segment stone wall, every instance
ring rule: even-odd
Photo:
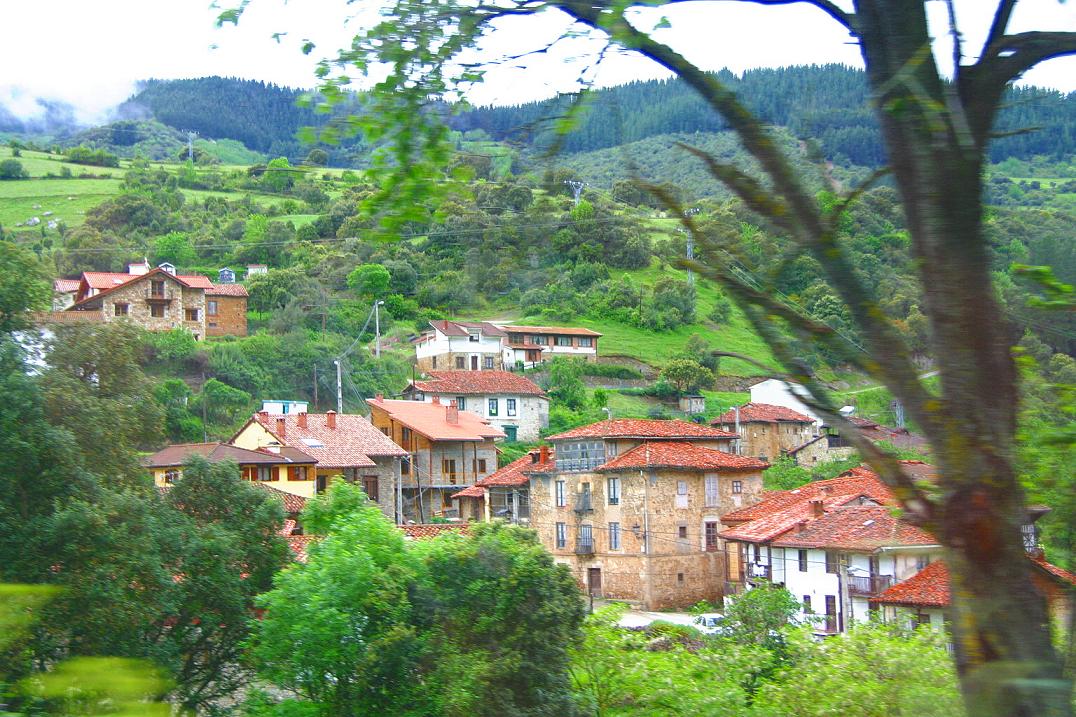
[[[235,296],[209,295],[206,297],[207,303],[214,300],[217,305],[217,315],[206,315],[206,336],[246,336],[248,332],[247,327],[247,298]]]
[[[166,302],[160,302],[164,312],[164,317],[152,317],[152,304],[149,300],[152,280],[162,280],[160,273],[140,281],[136,281],[107,293],[102,298],[102,318],[106,321],[129,320],[151,331],[165,331],[177,328],[187,328],[200,340],[206,335],[205,318],[205,290],[182,287],[175,279],[164,278]],[[188,309],[198,310],[198,320],[188,321],[185,314]],[[128,312],[124,315],[116,316],[116,305],[126,305]]]

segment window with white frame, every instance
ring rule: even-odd
[[[620,477],[612,476],[607,479],[607,499],[609,505],[619,505],[620,499]]]
[[[593,470],[606,461],[604,441],[597,441],[572,441],[559,444],[556,449],[556,466],[559,471],[580,471]]]
[[[490,356],[485,356],[483,365],[485,369],[494,369],[494,358]]]
[[[704,498],[706,507],[715,507],[719,505],[719,480],[717,475],[705,475],[704,482],[705,496]]]
[[[506,412],[509,417],[513,417],[517,415],[517,399],[511,398],[506,398]]]
[[[556,346],[567,347],[572,347],[572,340],[570,336],[557,336],[555,340]]]
[[[741,480],[732,480],[732,494],[742,494],[743,490],[743,484]]]
[[[609,550],[621,550],[621,541],[620,522],[610,522],[608,526]]]

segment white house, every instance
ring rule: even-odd
[[[415,340],[417,365],[421,371],[442,370],[468,370],[472,371],[497,370],[503,369],[502,342],[507,336],[499,327],[487,322],[463,322],[440,320],[430,322],[430,328]]]
[[[429,371],[427,379],[412,381],[402,394],[413,400],[431,402],[436,398],[445,405],[454,400],[459,409],[469,411],[485,419],[488,423],[501,429],[509,441],[537,441],[540,430],[548,426],[549,414],[549,401],[545,393],[537,384],[521,375],[499,370],[454,371]]]

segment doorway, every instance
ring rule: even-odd
[[[601,568],[588,568],[588,591],[591,597],[601,597],[602,591],[602,583]]]

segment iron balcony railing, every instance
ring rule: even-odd
[[[575,553],[579,555],[590,555],[594,554],[594,543],[592,538],[590,539],[580,538],[576,540],[575,549]]]
[[[853,595],[870,596],[876,595],[884,591],[893,585],[893,577],[886,575],[873,575],[869,576],[849,576],[848,581],[848,585],[849,593]]]

